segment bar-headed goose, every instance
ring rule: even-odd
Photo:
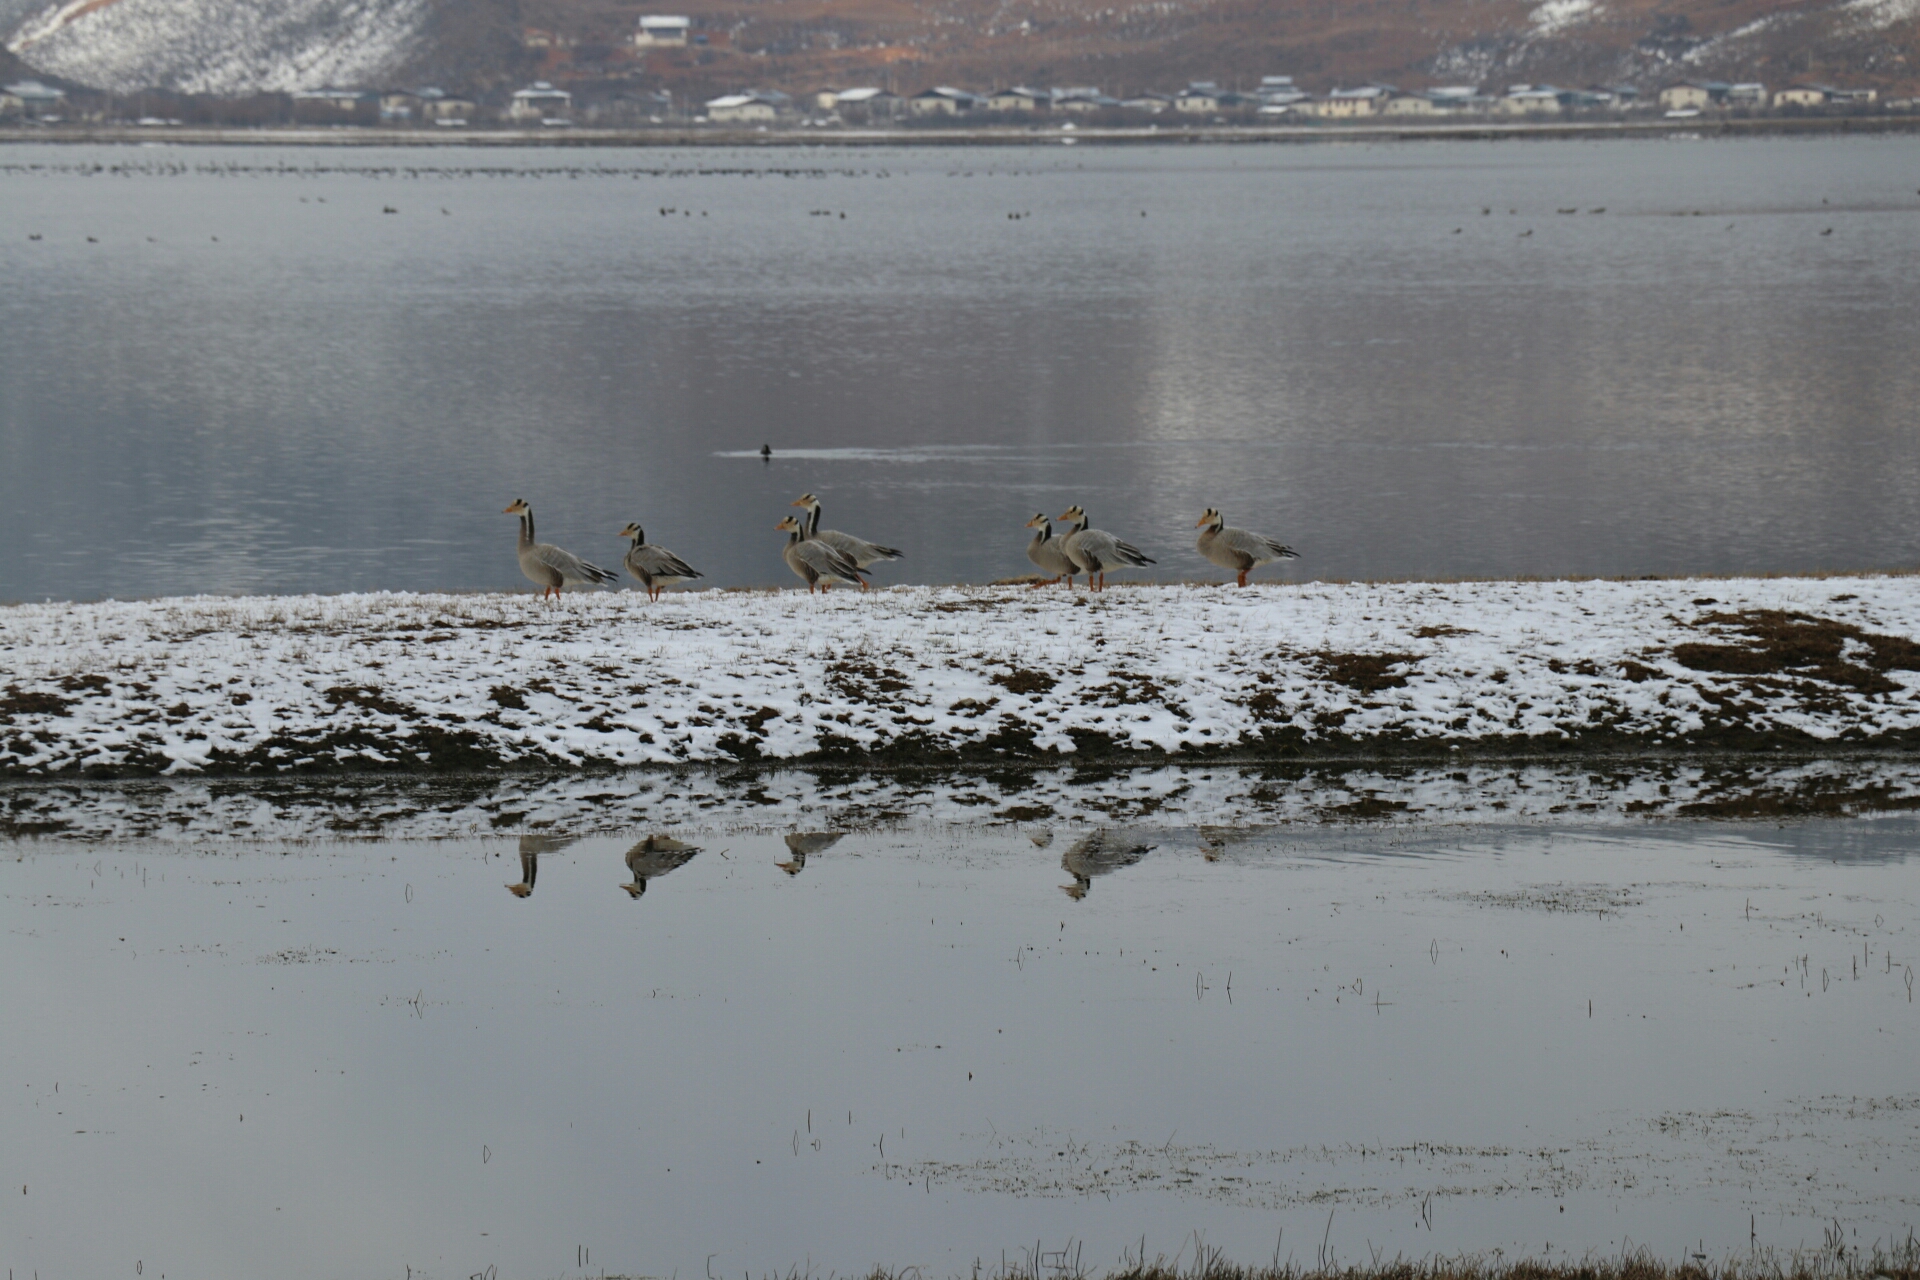
[[[864,588],[866,584],[856,563],[826,543],[810,539],[803,519],[789,515],[774,527],[790,534],[783,556],[790,569],[807,583],[810,595],[818,583],[823,591],[829,586],[820,582],[824,578],[859,584]]]
[[[1054,538],[1051,521],[1042,513],[1038,513],[1024,526],[1037,530],[1026,548],[1029,560],[1051,577],[1032,584],[1034,589],[1059,582],[1064,577],[1069,587],[1073,586],[1072,577],[1080,570],[1063,549],[1063,539]]]
[[[1216,509],[1208,507],[1195,526],[1203,531],[1198,535],[1197,548],[1212,563],[1235,572],[1238,586],[1246,587],[1248,573],[1257,567],[1283,559],[1299,558],[1296,551],[1272,538],[1242,529],[1226,527],[1223,515]]]
[[[530,505],[523,499],[516,498],[502,513],[519,516],[518,559],[524,575],[543,588],[543,598],[559,596],[566,584],[589,585],[609,583],[618,579],[616,575],[556,546],[535,541],[533,514]]]
[[[703,576],[670,551],[646,542],[644,531],[637,522],[631,522],[618,532],[633,543],[622,559],[627,572],[646,587],[649,600],[656,600],[667,585],[699,578]]]
[[[1134,546],[1105,531],[1088,528],[1089,519],[1083,508],[1076,504],[1058,518],[1068,523],[1070,531],[1063,540],[1063,548],[1067,555],[1088,578],[1090,590],[1104,590],[1106,572],[1157,563]]]
[[[625,855],[625,862],[632,877],[632,881],[619,886],[636,900],[646,892],[648,881],[682,866],[701,851],[699,847],[687,844],[666,836],[657,834],[647,836],[629,849]]]
[[[903,559],[903,553],[896,549],[879,545],[840,531],[819,529],[823,507],[815,494],[807,493],[790,505],[807,509],[807,533],[809,538],[830,546],[847,558],[862,570],[882,561]]]

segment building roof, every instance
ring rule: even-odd
[[[532,86],[515,91],[512,98],[522,101],[570,101],[572,96],[568,91],[557,89],[550,83],[545,81],[536,81]]]
[[[49,102],[65,99],[65,91],[44,84],[36,80],[26,80],[4,86],[4,92],[25,102]]]
[[[841,103],[860,103],[882,98],[888,98],[896,96],[883,88],[867,86],[842,90],[837,93],[837,100]]]
[[[706,101],[705,106],[709,109],[724,109],[743,106],[756,103],[772,107],[776,105],[768,96],[755,92],[745,92],[725,95]]]

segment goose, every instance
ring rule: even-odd
[[[625,555],[623,562],[628,573],[644,584],[650,600],[656,600],[668,584],[704,577],[667,549],[646,543],[644,531],[637,522],[629,522],[618,534],[631,540],[632,545]]]
[[[1034,589],[1060,581],[1064,577],[1071,590],[1073,576],[1080,570],[1063,548],[1063,539],[1054,539],[1052,531],[1052,524],[1043,513],[1038,513],[1024,526],[1037,530],[1027,547],[1027,558],[1052,578],[1032,583]]]
[[[823,530],[819,528],[822,512],[821,504],[815,494],[807,493],[790,505],[807,508],[808,536],[833,548],[852,561],[863,571],[879,561],[903,559],[903,553],[896,549],[881,546],[836,530]]]
[[[1074,884],[1061,887],[1067,895],[1076,900],[1083,899],[1090,889],[1094,877],[1111,873],[1137,863],[1156,847],[1119,831],[1101,828],[1093,831],[1070,846],[1063,855],[1062,866],[1073,878]]]
[[[1104,590],[1107,571],[1157,563],[1136,548],[1105,531],[1088,528],[1089,519],[1083,508],[1076,504],[1058,518],[1069,524],[1071,530],[1063,540],[1063,549],[1069,557],[1088,578],[1090,590]],[[1094,574],[1098,574],[1098,586],[1095,585]]]
[[[810,595],[823,577],[866,585],[855,562],[825,543],[810,539],[802,519],[789,515],[774,527],[790,534],[783,556],[790,569],[807,583]],[[821,589],[826,590],[831,584],[822,584]]]
[[[1197,550],[1213,563],[1236,572],[1238,586],[1246,587],[1248,573],[1255,568],[1281,559],[1298,558],[1297,552],[1274,539],[1242,529],[1226,527],[1222,514],[1216,508],[1208,508],[1195,525],[1202,530],[1197,541]]]
[[[616,581],[616,575],[553,545],[536,542],[532,509],[525,500],[517,498],[502,513],[520,516],[518,556],[524,576],[543,587],[543,599],[551,595],[558,598],[565,584],[601,584]]]
[[[626,852],[625,862],[633,878],[632,882],[620,885],[632,898],[637,899],[646,892],[648,880],[665,874],[683,865],[700,852],[700,848],[656,833],[644,838]]]
[[[805,868],[808,855],[821,852],[837,843],[845,833],[836,832],[793,832],[782,837],[790,855],[789,861],[774,865],[791,876],[796,876]]]

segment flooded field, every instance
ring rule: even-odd
[[[911,824],[853,827],[792,800],[760,810],[739,801],[659,827],[574,795],[534,834],[448,833],[428,806],[391,830],[443,838],[340,838],[269,812],[288,798],[254,794],[260,839],[113,834],[111,792],[93,792],[91,842],[48,835],[0,843],[0,974],[8,1020],[0,1060],[0,1262],[18,1275],[688,1276],[918,1266],[948,1276],[1035,1250],[1072,1249],[1087,1268],[1204,1246],[1248,1263],[1489,1249],[1546,1258],[1645,1246],[1668,1258],[1769,1246],[1898,1243],[1920,1224],[1920,825],[1907,818],[1756,824],[1363,827],[1041,819],[991,827],[947,820],[956,792]]]

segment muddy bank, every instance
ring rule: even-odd
[[[389,774],[216,779],[185,777],[116,781],[20,780],[0,785],[0,838],[97,841],[436,839],[549,832],[578,835],[629,830],[646,825],[721,831],[850,830],[918,826],[1125,824],[1233,828],[1343,824],[1415,828],[1438,824],[1627,825],[1666,819],[1784,820],[1920,810],[1920,763],[1882,760],[1669,760],[1631,764],[1460,765],[1456,767],[1310,765],[1166,765],[1144,768],[863,769],[739,766],[443,776]]]

